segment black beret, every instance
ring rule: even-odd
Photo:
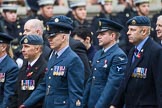
[[[43,38],[37,35],[27,35],[25,36],[20,40],[20,44],[25,44],[38,45],[43,45]]]
[[[12,39],[14,38],[9,35],[5,33],[0,32],[0,43],[10,43],[10,41],[14,40]]]
[[[53,17],[50,19],[51,20],[46,23],[47,26],[46,29],[48,34],[51,35],[49,34],[60,33],[69,33],[69,30],[70,32],[73,28],[72,23],[73,25],[73,22],[70,18],[63,15],[60,15],[58,16]]]
[[[128,25],[137,26],[151,26],[151,23],[149,18],[145,16],[136,16],[128,20],[126,24]]]
[[[112,30],[115,31],[120,32],[121,29],[122,31],[123,26],[119,24],[118,23],[108,19],[104,18],[100,18],[99,21],[99,26],[98,24],[99,27],[97,31],[98,32],[103,32],[108,30]]]

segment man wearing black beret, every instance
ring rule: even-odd
[[[47,108],[82,108],[84,83],[84,66],[81,60],[76,54],[77,53],[73,52],[69,46],[69,40],[70,32],[73,28],[71,24],[72,24],[72,20],[69,18],[65,16],[61,15],[62,16],[56,16],[51,19],[47,24],[48,39],[50,46],[53,51],[48,62],[48,70],[43,81],[24,103],[18,108],[30,107],[40,100],[41,98],[45,97],[44,102],[44,107]]]
[[[16,87],[15,87],[17,79],[18,72],[19,72],[17,64],[12,60],[8,54],[9,46],[11,40],[12,40],[14,39],[10,36],[4,33],[0,33],[0,108],[7,108],[10,103],[10,100],[9,100],[12,95],[14,95],[14,92]]]
[[[119,89],[115,97],[112,102],[112,106],[109,108],[123,108],[123,105],[125,105],[125,108],[162,108],[162,95],[161,97],[162,91],[162,82],[161,84],[162,76],[162,65],[161,67],[162,61],[162,47],[151,39],[149,35],[150,35],[150,31],[151,25],[149,18],[145,16],[136,16],[127,21],[128,29],[127,35],[128,35],[129,42],[136,46],[134,47],[130,50],[128,58],[128,62],[126,70],[125,77],[122,81]]]
[[[18,106],[22,104],[31,94],[36,88],[41,81],[43,80],[45,73],[47,70],[47,63],[43,55],[42,54],[43,45],[43,41],[42,37],[41,37],[37,35],[26,35],[28,36],[24,36],[20,41],[21,46],[22,44],[22,52],[24,59],[23,66],[22,66],[18,75],[17,87],[16,91],[16,95],[11,98],[12,102],[11,106],[8,108],[18,108]],[[41,108],[42,106],[43,100],[42,98],[39,102],[28,108]]]

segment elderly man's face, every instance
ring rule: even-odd
[[[156,25],[156,30],[157,36],[161,41],[162,39],[162,16],[161,18],[157,20]]]
[[[32,60],[36,59],[37,55],[40,50],[40,46],[38,45],[22,44],[22,53],[24,57],[24,59],[28,60],[29,61],[34,61]]]
[[[49,44],[50,44],[50,48],[56,50],[54,51],[59,51],[61,49],[65,39],[63,34],[61,33],[57,33],[57,34],[48,38]]]
[[[24,31],[23,35],[30,35],[31,34],[38,35],[37,30],[34,28],[32,23],[30,22],[26,22],[28,23],[25,23],[24,27]]]
[[[141,26],[130,26],[129,25],[127,34],[128,36],[129,42],[135,45],[137,45],[143,40],[145,36],[143,34],[143,30]]]

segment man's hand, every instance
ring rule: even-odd
[[[25,105],[20,105],[19,108],[26,108]]]

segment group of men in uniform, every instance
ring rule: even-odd
[[[53,8],[54,0],[39,0],[38,3],[41,15],[33,17],[35,19],[26,18],[25,22],[18,26],[14,26],[17,17],[16,13],[15,2],[5,3],[8,1],[15,1],[13,0],[4,0],[3,7],[3,13],[2,24],[6,31],[0,31],[0,95],[0,108],[38,108],[42,107],[47,108],[110,108],[162,108],[161,95],[161,72],[162,52],[162,47],[151,38],[151,21],[145,14],[149,11],[143,12],[143,5],[148,8],[149,0],[133,0],[137,9],[137,14],[134,16],[126,15],[126,17],[130,17],[125,22],[127,26],[125,28],[119,17],[120,15],[124,16],[125,13],[121,13],[111,19],[111,11],[106,11],[106,5],[112,5],[112,0],[107,0],[99,1],[101,8],[100,16],[96,16],[93,21],[94,21],[97,28],[94,28],[94,34],[88,32],[90,25],[86,19],[86,2],[83,0],[69,0],[71,11],[68,18],[66,15],[53,16]],[[10,57],[10,43],[17,38],[21,48],[18,58],[14,58],[16,62]],[[94,49],[95,51],[90,64],[86,52],[91,45],[91,41],[92,37],[87,35],[96,36],[99,50]],[[120,45],[120,39],[125,34],[127,37],[127,41],[133,45],[128,54],[123,51]],[[156,25],[157,34],[160,38],[161,28],[161,17],[159,17]],[[21,33],[17,30],[22,29]],[[13,15],[12,17],[8,17],[8,15]],[[76,40],[75,41],[76,37],[80,39]],[[19,32],[17,34],[12,32]],[[26,36],[19,36],[20,34]],[[83,29],[86,28],[87,32]]]

